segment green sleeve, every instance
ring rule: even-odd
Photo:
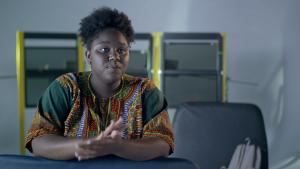
[[[167,110],[167,102],[165,98],[158,88],[155,87],[155,85],[150,84],[148,90],[146,87],[146,89],[142,96],[143,100],[143,118],[143,137],[158,137],[165,141],[170,147],[169,155],[170,154],[175,151],[174,150],[175,145],[174,142],[174,135],[172,130],[172,126],[170,120]]]
[[[38,104],[38,108],[39,112],[42,116],[61,129],[65,128],[64,127],[64,122],[67,117],[70,110],[72,104],[72,100],[70,91],[66,85],[66,87],[62,86],[58,79],[52,82],[52,83],[46,90],[40,99]],[[48,116],[44,114],[49,114],[49,118]]]
[[[143,108],[143,123],[145,124],[158,114],[162,112],[163,110],[167,110],[167,102],[164,96],[159,89],[155,87],[156,88],[149,89],[145,89],[145,90],[142,96]]]
[[[68,115],[72,104],[71,92],[66,85],[66,87],[62,86],[59,80],[59,78],[51,83],[39,100],[36,112],[32,120],[31,126],[28,131],[25,140],[25,145],[28,150],[32,152],[31,143],[32,139],[45,135],[52,134],[63,135],[64,126],[64,122]]]

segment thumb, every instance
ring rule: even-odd
[[[115,130],[113,131],[112,131],[111,135],[110,135],[112,139],[121,138],[122,134],[122,132]]]

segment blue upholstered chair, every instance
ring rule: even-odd
[[[250,104],[224,103],[207,103],[191,102],[180,105],[175,113],[173,121],[173,126],[175,134],[175,151],[172,157],[180,157],[188,159],[198,164],[200,168],[207,169],[218,169],[222,166],[228,166],[236,146],[239,144],[244,142],[245,138],[249,137],[253,143],[260,146],[262,151],[262,158],[261,169],[268,169],[268,152],[266,135],[263,118],[260,110],[257,106]]]

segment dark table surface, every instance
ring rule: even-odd
[[[146,169],[197,169],[194,163],[185,159],[179,158],[158,158],[153,160],[145,161],[140,162],[123,159],[115,156],[108,156],[95,159],[87,160],[83,161],[71,160],[65,161],[51,160],[39,157],[26,156],[14,155],[0,155],[0,169],[19,169],[17,168],[24,169],[57,169],[55,168],[64,169],[141,169],[139,168]]]

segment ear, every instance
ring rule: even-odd
[[[91,65],[91,58],[90,51],[88,50],[85,51],[85,56],[88,63]]]

